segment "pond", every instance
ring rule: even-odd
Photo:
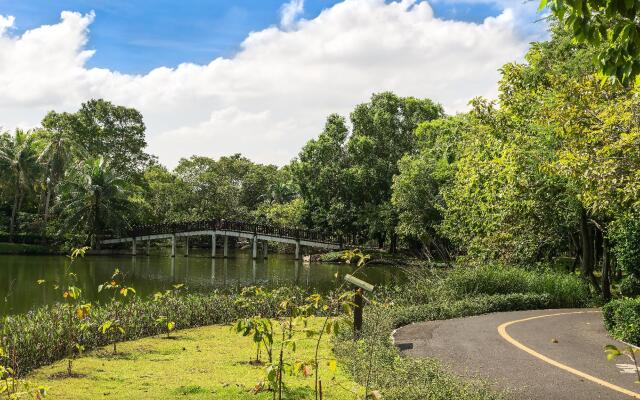
[[[311,289],[326,290],[336,286],[336,273],[342,276],[353,271],[354,267],[347,264],[306,263],[292,259],[291,254],[270,254],[267,259],[252,260],[248,251],[240,250],[230,251],[228,258],[209,258],[210,250],[202,249],[191,249],[190,257],[178,256],[172,259],[165,250],[159,249],[148,256],[88,256],[75,261],[71,269],[78,277],[77,286],[83,290],[83,297],[88,301],[99,301],[104,294],[98,294],[97,286],[110,279],[115,268],[119,268],[125,275],[126,284],[135,288],[138,296],[149,296],[156,292],[168,289],[175,283],[183,283],[192,290],[209,288],[258,285],[267,286],[292,284]],[[44,256],[0,255],[0,315],[12,314],[25,312],[35,307],[60,301],[60,293],[52,289],[53,283],[62,281],[69,259],[63,256]],[[397,270],[389,267],[369,266],[359,271],[358,277],[377,285],[394,283],[403,277]],[[39,279],[45,280],[46,284],[38,285]]]

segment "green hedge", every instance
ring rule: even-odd
[[[270,296],[251,304],[251,308],[241,307],[236,304],[234,294],[216,292],[208,294],[186,294],[157,301],[134,299],[123,305],[119,317],[126,330],[123,340],[130,340],[160,334],[164,330],[154,322],[160,316],[170,315],[178,329],[217,324],[228,324],[241,317],[256,315],[272,316],[278,305],[284,298],[285,294],[302,297],[303,293],[300,289],[289,288],[280,292],[282,297]],[[61,305],[49,307],[43,307],[24,314],[6,317],[1,328],[3,342],[8,352],[15,353],[17,365],[20,375],[66,357],[65,326],[64,319],[67,314]],[[105,321],[115,319],[112,306],[108,304],[101,306],[94,306],[86,321],[87,327],[83,330],[76,330],[86,350],[109,344],[109,338],[99,332],[98,327]]]
[[[521,310],[544,309],[550,308],[552,303],[551,298],[548,294],[523,293],[513,293],[509,294],[484,295],[458,300],[410,306],[401,306],[391,309],[390,314],[394,327],[398,327],[416,322],[430,320],[440,320],[477,315],[494,312],[515,311]]]
[[[612,337],[635,345],[640,345],[640,298],[626,298],[624,299],[611,301],[603,307],[603,313],[604,323],[606,328]]]

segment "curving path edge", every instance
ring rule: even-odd
[[[629,360],[622,358],[608,362],[602,348],[607,344],[625,345],[609,338],[604,328],[600,311],[592,309],[564,309],[560,310],[544,310],[498,313],[441,321],[431,321],[413,324],[400,328],[394,332],[394,340],[405,356],[438,358],[458,375],[482,378],[490,382],[496,389],[505,391],[509,399],[519,400],[626,399],[640,399],[640,385],[634,383],[634,372]]]

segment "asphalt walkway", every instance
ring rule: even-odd
[[[395,341],[404,355],[415,357],[428,357],[440,359],[456,373],[465,376],[479,377],[489,381],[496,389],[506,391],[507,398],[517,400],[583,400],[594,399],[611,400],[640,398],[640,384],[635,383],[635,372],[629,359],[620,357],[614,361],[607,361],[603,348],[607,344],[614,344],[620,348],[626,346],[610,338],[604,328],[600,311],[596,310],[563,309],[498,313],[465,318],[417,323],[400,328],[394,334]]]

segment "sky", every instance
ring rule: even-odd
[[[241,0],[231,1],[213,0],[92,0],[0,0],[0,129],[34,128],[48,110],[73,111],[86,99],[101,98],[140,110],[146,119],[148,150],[167,166],[174,167],[181,158],[196,154],[215,157],[239,152],[256,161],[284,165],[296,156],[303,143],[319,134],[327,115],[335,112],[345,115],[357,104],[367,101],[372,93],[390,90],[402,96],[428,97],[443,104],[448,113],[464,112],[470,99],[477,96],[496,97],[500,66],[508,62],[521,61],[531,41],[547,38],[546,28],[536,13],[537,2],[524,0]]]

